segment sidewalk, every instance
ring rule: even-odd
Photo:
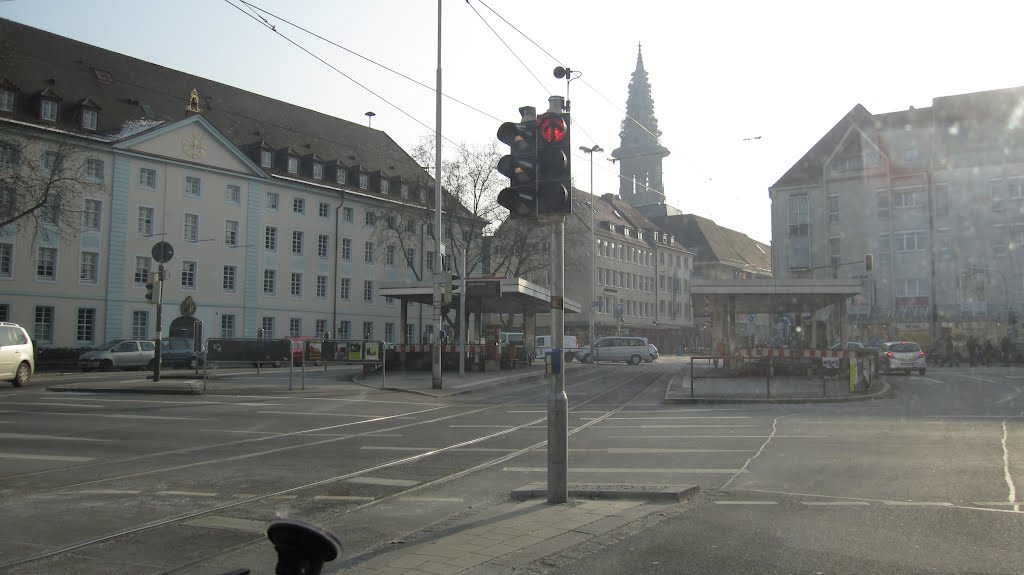
[[[884,397],[890,393],[890,386],[885,379],[876,377],[870,390],[850,392],[848,376],[842,374],[836,377],[820,376],[816,377],[788,375],[774,375],[769,382],[766,374],[741,376],[721,368],[717,369],[709,366],[695,366],[692,380],[688,364],[685,369],[673,376],[666,391],[663,403],[670,404],[705,403],[828,403],[871,400]]]
[[[371,388],[412,393],[436,397],[445,397],[508,384],[532,382],[543,383],[546,373],[543,362],[536,361],[533,365],[493,372],[468,371],[461,377],[457,372],[453,373],[447,371],[442,374],[442,389],[433,389],[432,384],[433,374],[429,371],[403,371],[387,372],[385,376],[379,372],[366,376],[358,374],[351,381]],[[575,363],[564,366],[567,370],[578,369],[582,364]]]

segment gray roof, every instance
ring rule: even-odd
[[[771,275],[771,246],[755,240],[741,232],[720,226],[710,219],[692,214],[684,214],[655,218],[660,227],[677,235],[677,238],[693,252],[697,263],[718,263],[763,275]]]
[[[823,175],[822,166],[825,161],[834,151],[852,124],[869,125],[873,116],[861,104],[857,104],[775,183],[771,188],[780,188],[822,184]]]
[[[17,106],[14,113],[1,113],[6,117],[41,125],[37,112],[39,95],[47,90],[61,99],[57,128],[88,134],[76,126],[76,112],[84,105],[99,109],[98,133],[112,138],[132,131],[127,129],[140,120],[174,122],[185,118],[194,113],[186,110],[192,90],[196,90],[200,99],[201,114],[239,148],[250,154],[263,142],[279,152],[289,148],[304,159],[314,153],[329,164],[335,160],[348,167],[371,173],[381,172],[387,178],[400,177],[411,183],[422,182],[431,186],[432,178],[385,132],[200,77],[113,52],[4,19],[0,19],[0,50],[7,53],[0,57],[0,82],[17,88]],[[308,167],[304,165],[298,178],[314,181]]]

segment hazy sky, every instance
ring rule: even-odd
[[[574,148],[599,144],[609,152],[618,146],[629,81],[641,41],[663,143],[672,152],[663,165],[668,203],[768,242],[771,235],[767,189],[857,102],[877,113],[930,105],[932,97],[1024,85],[1024,67],[1019,64],[1024,2],[935,3],[867,0],[857,3],[773,1],[680,3],[663,1],[529,0],[443,0],[443,92],[489,114],[485,115],[446,99],[442,132],[454,142],[480,144],[493,139],[500,121],[517,120],[520,105],[545,108],[549,94],[566,95],[566,82],[553,78],[552,69],[559,64],[584,73],[571,86]],[[129,55],[361,123],[374,111],[373,124],[408,150],[434,126],[434,93],[269,16],[278,32],[311,50],[353,79],[345,78],[223,0],[182,1],[146,0],[13,0],[0,3],[0,16]],[[436,70],[437,1],[431,0],[255,0],[253,4],[433,87]],[[618,192],[618,168],[598,153],[593,167],[596,193]],[[578,152],[573,161],[577,187],[589,189],[588,157]],[[526,67],[500,42],[504,39]],[[496,13],[520,30],[528,39],[501,20]]]

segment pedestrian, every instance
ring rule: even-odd
[[[967,337],[966,346],[969,360],[969,364],[971,367],[975,367],[977,363],[978,342],[973,334]]]
[[[942,349],[942,366],[954,366],[959,367],[960,357],[959,359],[959,354],[956,350],[952,336],[948,336],[943,340]]]
[[[1011,343],[1008,335],[1004,335],[1000,342],[1001,354],[1003,362],[1005,366],[1009,366],[1011,350]]]

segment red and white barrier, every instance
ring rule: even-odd
[[[767,357],[792,358],[849,358],[851,355],[849,351],[835,350],[817,350],[811,349],[799,350],[795,350],[764,348],[747,348],[738,350],[736,353],[742,357],[755,358]]]
[[[394,346],[394,349],[399,352],[428,353],[432,351],[432,344],[399,344]],[[444,352],[453,353],[458,353],[463,346],[455,345],[445,345],[440,349]],[[478,345],[467,345],[464,350],[468,353],[475,354],[481,351],[482,347]]]

